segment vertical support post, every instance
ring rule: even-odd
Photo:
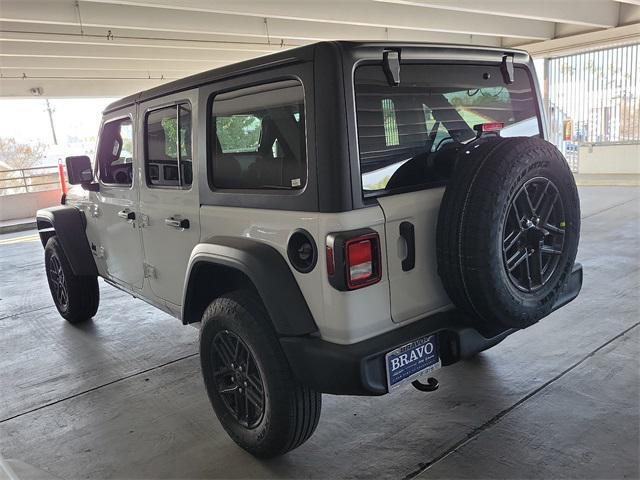
[[[49,100],[50,99],[46,99],[47,110],[48,112],[53,139],[54,144],[58,146],[57,138],[54,126],[53,118],[52,113],[53,115],[53,111],[50,105]]]
[[[550,71],[549,64],[549,58],[545,57],[543,60],[543,107],[545,116],[546,126],[548,133],[551,134],[551,115],[550,106],[549,83],[549,75]]]
[[[22,169],[20,170],[21,174],[23,183],[25,189],[25,193],[28,193],[29,191],[24,169]]]
[[[64,167],[61,160],[59,160],[58,166],[58,170],[60,186],[62,194],[65,195],[67,194],[67,188],[64,170]]]

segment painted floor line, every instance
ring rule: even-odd
[[[39,241],[40,239],[38,234],[26,236],[19,237],[15,237],[7,239],[4,239],[0,240],[0,245],[7,245],[21,243]]]
[[[595,216],[613,209],[627,204],[633,202],[639,202],[640,204],[640,197],[635,197],[637,198],[630,199],[626,201],[619,203],[603,209],[596,212],[591,213],[581,218],[582,221],[591,217]]]
[[[455,452],[478,437],[479,435],[499,422],[502,418],[557,381],[615,341],[639,326],[640,322],[637,322],[601,345],[564,370],[528,394],[523,397],[517,402],[511,406],[501,411],[486,422],[473,430],[463,439],[459,441],[429,462],[419,464],[419,468],[405,476],[402,480],[409,480],[416,477]]]
[[[63,402],[95,391],[100,389],[120,382],[164,367],[198,355],[198,353],[193,353],[147,369],[136,372],[114,380],[68,396],[45,404],[0,420],[0,424],[1,424],[14,419],[40,410]]]

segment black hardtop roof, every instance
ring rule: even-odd
[[[326,48],[334,51],[336,56],[347,50],[365,48],[391,48],[414,47],[435,48],[463,51],[467,50],[518,53],[527,53],[520,50],[507,48],[469,45],[414,42],[364,41],[326,41],[311,44],[254,58],[240,62],[213,69],[160,85],[150,89],[133,94],[113,102],[106,107],[103,113],[108,113],[130,105],[186,90],[219,80],[233,77],[254,71],[286,64],[312,60],[316,48]]]

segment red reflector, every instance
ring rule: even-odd
[[[326,254],[327,272],[330,276],[334,275],[335,271],[335,263],[334,259],[333,248],[329,246],[326,246]]]
[[[486,123],[475,125],[474,128],[477,131],[482,133],[489,132],[494,132],[502,130],[504,127],[504,123],[500,122],[489,122],[491,123]]]

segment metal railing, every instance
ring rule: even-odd
[[[561,132],[563,121],[568,120],[572,122],[571,141],[578,144],[640,143],[640,44],[632,44],[549,59],[546,70],[548,86],[548,111],[550,125]]]
[[[46,167],[33,167],[20,169],[0,170],[0,196],[41,191],[59,189],[60,183],[58,166],[48,166]]]

